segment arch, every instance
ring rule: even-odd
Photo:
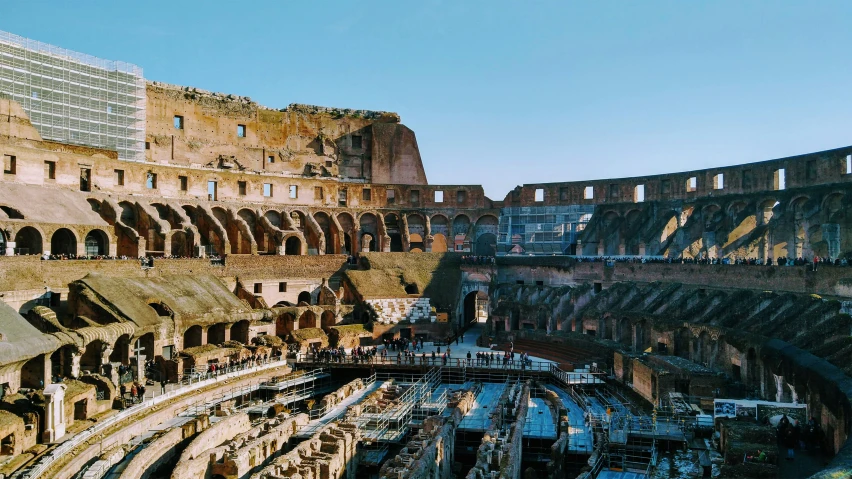
[[[409,251],[414,252],[421,252],[425,250],[424,238],[427,234],[425,226],[425,221],[423,216],[416,213],[412,213],[407,216],[409,240]]]
[[[51,238],[51,254],[73,255],[77,253],[77,237],[69,228],[60,228],[54,232]]]
[[[52,375],[56,383],[60,378],[73,376],[73,356],[80,353],[76,346],[72,345],[64,345],[52,353],[50,359],[51,359]]]
[[[476,222],[475,227],[475,253],[479,255],[488,255],[492,256],[496,254],[496,246],[499,220],[493,215],[487,214],[479,217]]]
[[[86,254],[88,256],[102,256],[108,254],[108,248],[109,241],[107,235],[102,230],[96,229],[89,232],[86,236],[84,242]]]
[[[276,319],[276,335],[280,337],[285,338],[288,334],[294,330],[295,322],[295,316],[290,313],[285,313]]]
[[[465,214],[458,214],[453,220],[452,227],[452,231],[453,235],[464,235],[466,236],[469,231],[471,221],[469,217]]]
[[[178,257],[188,257],[192,256],[192,252],[189,237],[184,231],[174,231],[171,235],[170,245],[171,249],[171,254]]]
[[[131,346],[129,334],[122,334],[116,341],[113,347],[113,349],[109,357],[109,361],[113,363],[120,363],[126,365],[130,364],[130,352]]]
[[[282,229],[282,224],[283,224],[281,215],[278,211],[274,210],[269,210],[264,213],[264,217],[274,226],[277,228]]]
[[[823,200],[820,209],[822,211],[827,222],[836,222],[838,219],[838,213],[845,212],[843,205],[845,197],[845,193],[841,192],[833,192],[826,195]]]
[[[290,235],[285,241],[285,255],[302,255],[302,243],[300,238],[294,235]]]
[[[80,359],[80,365],[81,371],[89,371],[93,373],[101,374],[103,353],[108,345],[99,339],[95,339],[86,345]]]
[[[43,236],[39,230],[31,226],[25,226],[18,231],[15,236],[16,248],[16,252],[20,254],[41,254],[43,250]]]
[[[487,294],[479,289],[475,291],[472,291],[465,296],[463,302],[463,316],[464,326],[475,322],[486,322],[488,318],[489,304],[489,298]]]
[[[169,307],[161,302],[150,302],[148,305],[153,309],[154,309],[158,316],[163,317],[171,317],[171,311]]]
[[[375,215],[371,213],[364,213],[359,217],[360,233],[361,236],[357,239],[360,244],[364,235],[368,233],[371,237],[369,244],[369,251],[377,251],[378,223],[378,221]]]
[[[394,213],[389,213],[384,215],[385,227],[386,236],[390,237],[390,252],[402,252],[403,248],[401,224],[401,221],[398,215]]]
[[[226,340],[226,332],[229,326],[225,323],[219,323],[211,325],[208,329],[207,336],[207,344],[214,344],[218,345],[224,343]]]
[[[425,244],[422,237],[419,234],[415,233],[410,235],[409,240],[409,252],[416,253],[424,252]]]
[[[775,198],[768,198],[763,200],[758,203],[758,224],[764,225],[769,223],[769,221],[773,218],[774,214],[774,209],[778,202]]]
[[[352,243],[352,235],[355,223],[353,217],[348,213],[341,213],[337,215],[337,220],[340,227],[342,229],[341,234],[343,234],[344,244],[344,249],[343,254],[353,254]]]
[[[22,368],[20,377],[21,387],[33,389],[42,389],[47,385],[45,382],[45,367],[46,359],[44,354],[40,354],[25,362]]]
[[[450,234],[449,227],[449,220],[445,215],[441,214],[435,214],[430,219],[430,234],[434,235],[438,234],[442,234],[446,237]]]
[[[187,349],[193,347],[197,347],[202,345],[202,328],[198,325],[194,325],[189,328],[184,332],[183,339],[183,349]]]
[[[154,352],[155,338],[153,333],[146,333],[139,337],[136,341],[136,345],[142,347],[143,353],[147,359],[148,358],[153,359],[155,356]]]
[[[411,294],[415,295],[420,294],[420,291],[416,283],[410,283],[405,285],[405,290],[406,294]]]
[[[310,305],[312,301],[312,297],[310,292],[306,291],[303,291],[298,294],[297,305],[301,305],[305,304]]]
[[[297,230],[303,233],[305,232],[306,224],[305,213],[299,210],[292,210],[288,213],[294,226]]]
[[[318,225],[325,239],[325,245],[324,254],[335,254],[339,248],[339,233],[331,218],[327,213],[321,211],[314,214],[314,219]]]
[[[313,328],[317,327],[316,315],[313,311],[307,310],[299,317],[298,324],[298,329]]]
[[[324,330],[336,324],[336,320],[335,316],[333,312],[325,309],[321,315],[321,326]]]
[[[230,339],[233,341],[237,341],[243,344],[249,344],[249,338],[250,322],[244,319],[236,322],[231,326],[231,330]]]

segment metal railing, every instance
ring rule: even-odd
[[[219,382],[235,378],[250,372],[257,372],[287,365],[286,361],[279,360],[256,366],[250,370],[245,369],[221,375],[217,377],[200,381],[182,388],[175,389],[164,394],[142,402],[117,413],[97,423],[55,447],[44,455],[31,467],[26,468],[12,475],[12,479],[26,479],[43,477],[45,471],[59,459],[65,456],[76,447],[84,443],[94,436],[131,417],[177,397]]]

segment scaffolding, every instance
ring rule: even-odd
[[[32,124],[44,139],[116,150],[121,160],[145,161],[146,86],[141,67],[132,64],[116,61],[109,61],[0,31],[0,96],[18,102],[29,117]]]

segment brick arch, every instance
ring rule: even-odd
[[[839,195],[841,203],[846,197],[846,192],[841,190],[833,190],[833,191],[826,193],[823,197],[820,204],[820,211],[825,211],[827,208],[827,204],[829,200]]]
[[[795,209],[797,204],[801,203],[804,204],[812,200],[810,196],[806,194],[799,194],[790,198],[788,202],[786,210],[789,212],[793,212]],[[805,201],[799,201],[803,199]]]

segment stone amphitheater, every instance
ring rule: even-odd
[[[524,184],[498,200],[489,199],[479,185],[429,185],[414,133],[395,113],[295,105],[273,110],[244,97],[149,81],[135,65],[101,60],[3,33],[0,37],[0,376],[0,475],[16,478],[202,478],[209,479],[470,478],[852,477],[852,216],[852,146],[727,167],[630,178]]]

